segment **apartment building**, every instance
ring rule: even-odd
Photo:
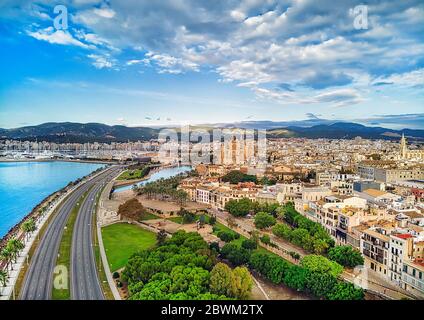
[[[388,261],[389,267],[389,271],[388,276],[389,280],[399,285],[401,284],[403,265],[405,261],[412,258],[413,254],[413,236],[407,233],[403,234],[394,234],[390,235],[390,247]]]
[[[380,276],[387,279],[388,271],[388,262],[390,247],[390,238],[388,230],[381,228],[370,228],[363,231],[362,236],[360,242],[360,249],[364,257],[364,263],[366,267],[376,272]]]
[[[411,260],[405,260],[403,264],[401,283],[401,287],[419,297],[424,298],[424,259],[417,259]]]

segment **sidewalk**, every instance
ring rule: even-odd
[[[115,300],[122,300],[120,295],[113,279],[111,271],[108,263],[101,232],[101,227],[106,225],[115,223],[119,220],[119,216],[117,216],[115,212],[110,211],[105,208],[104,202],[108,200],[111,191],[115,180],[121,173],[119,175],[109,182],[103,190],[100,196],[99,205],[97,212],[96,219],[97,233],[101,259],[108,283]]]

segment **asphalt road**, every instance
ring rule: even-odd
[[[90,190],[88,195],[80,208],[74,227],[72,243],[71,262],[71,272],[70,277],[71,281],[71,298],[74,300],[104,300],[104,297],[97,271],[93,243],[93,218],[97,196],[100,196],[100,193],[105,183],[113,178],[114,174],[112,174],[102,182],[96,185]]]
[[[94,189],[108,179],[112,173],[116,174],[119,169],[115,167],[109,169],[81,186],[68,197],[59,208],[57,213],[47,227],[45,232],[31,260],[29,268],[25,276],[20,296],[20,300],[47,300],[51,299],[52,288],[53,284],[53,275],[58,255],[59,248],[63,233],[65,227],[69,216],[72,210],[75,206],[82,195],[94,185]]]

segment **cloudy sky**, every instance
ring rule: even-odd
[[[0,127],[8,128],[54,121],[101,122],[109,124],[146,125],[267,120],[288,121],[307,119],[329,119],[354,120],[369,124],[398,128],[424,128],[424,1],[346,1],[322,0],[275,1],[271,0],[211,1],[186,0],[156,1],[127,0],[123,1],[82,0],[44,1],[0,0],[0,71]],[[63,30],[63,14],[54,11],[56,4],[63,4],[67,10],[67,28]],[[357,5],[366,4],[366,12]]]

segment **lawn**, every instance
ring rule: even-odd
[[[160,219],[160,217],[154,214],[147,212],[145,212],[142,216],[141,221],[151,220],[156,219]]]
[[[149,172],[150,171],[150,167],[146,166],[138,169],[124,171],[117,179],[118,180],[132,180],[144,178]]]
[[[167,218],[167,220],[180,224],[182,224],[182,217],[180,216],[175,216],[177,217],[173,217]]]
[[[143,229],[138,226],[124,223],[119,223],[111,225],[102,228],[102,235],[106,253],[110,268],[112,272],[124,267],[129,257],[134,253],[140,250],[146,249],[153,246],[156,241],[156,237],[155,233]]]
[[[183,217],[181,216],[173,216],[175,217],[170,217],[166,219],[168,220],[179,224],[183,224]],[[191,223],[194,223],[199,220],[200,216],[201,215],[196,215],[195,220]],[[206,216],[205,214],[205,223],[209,223],[209,216]]]

